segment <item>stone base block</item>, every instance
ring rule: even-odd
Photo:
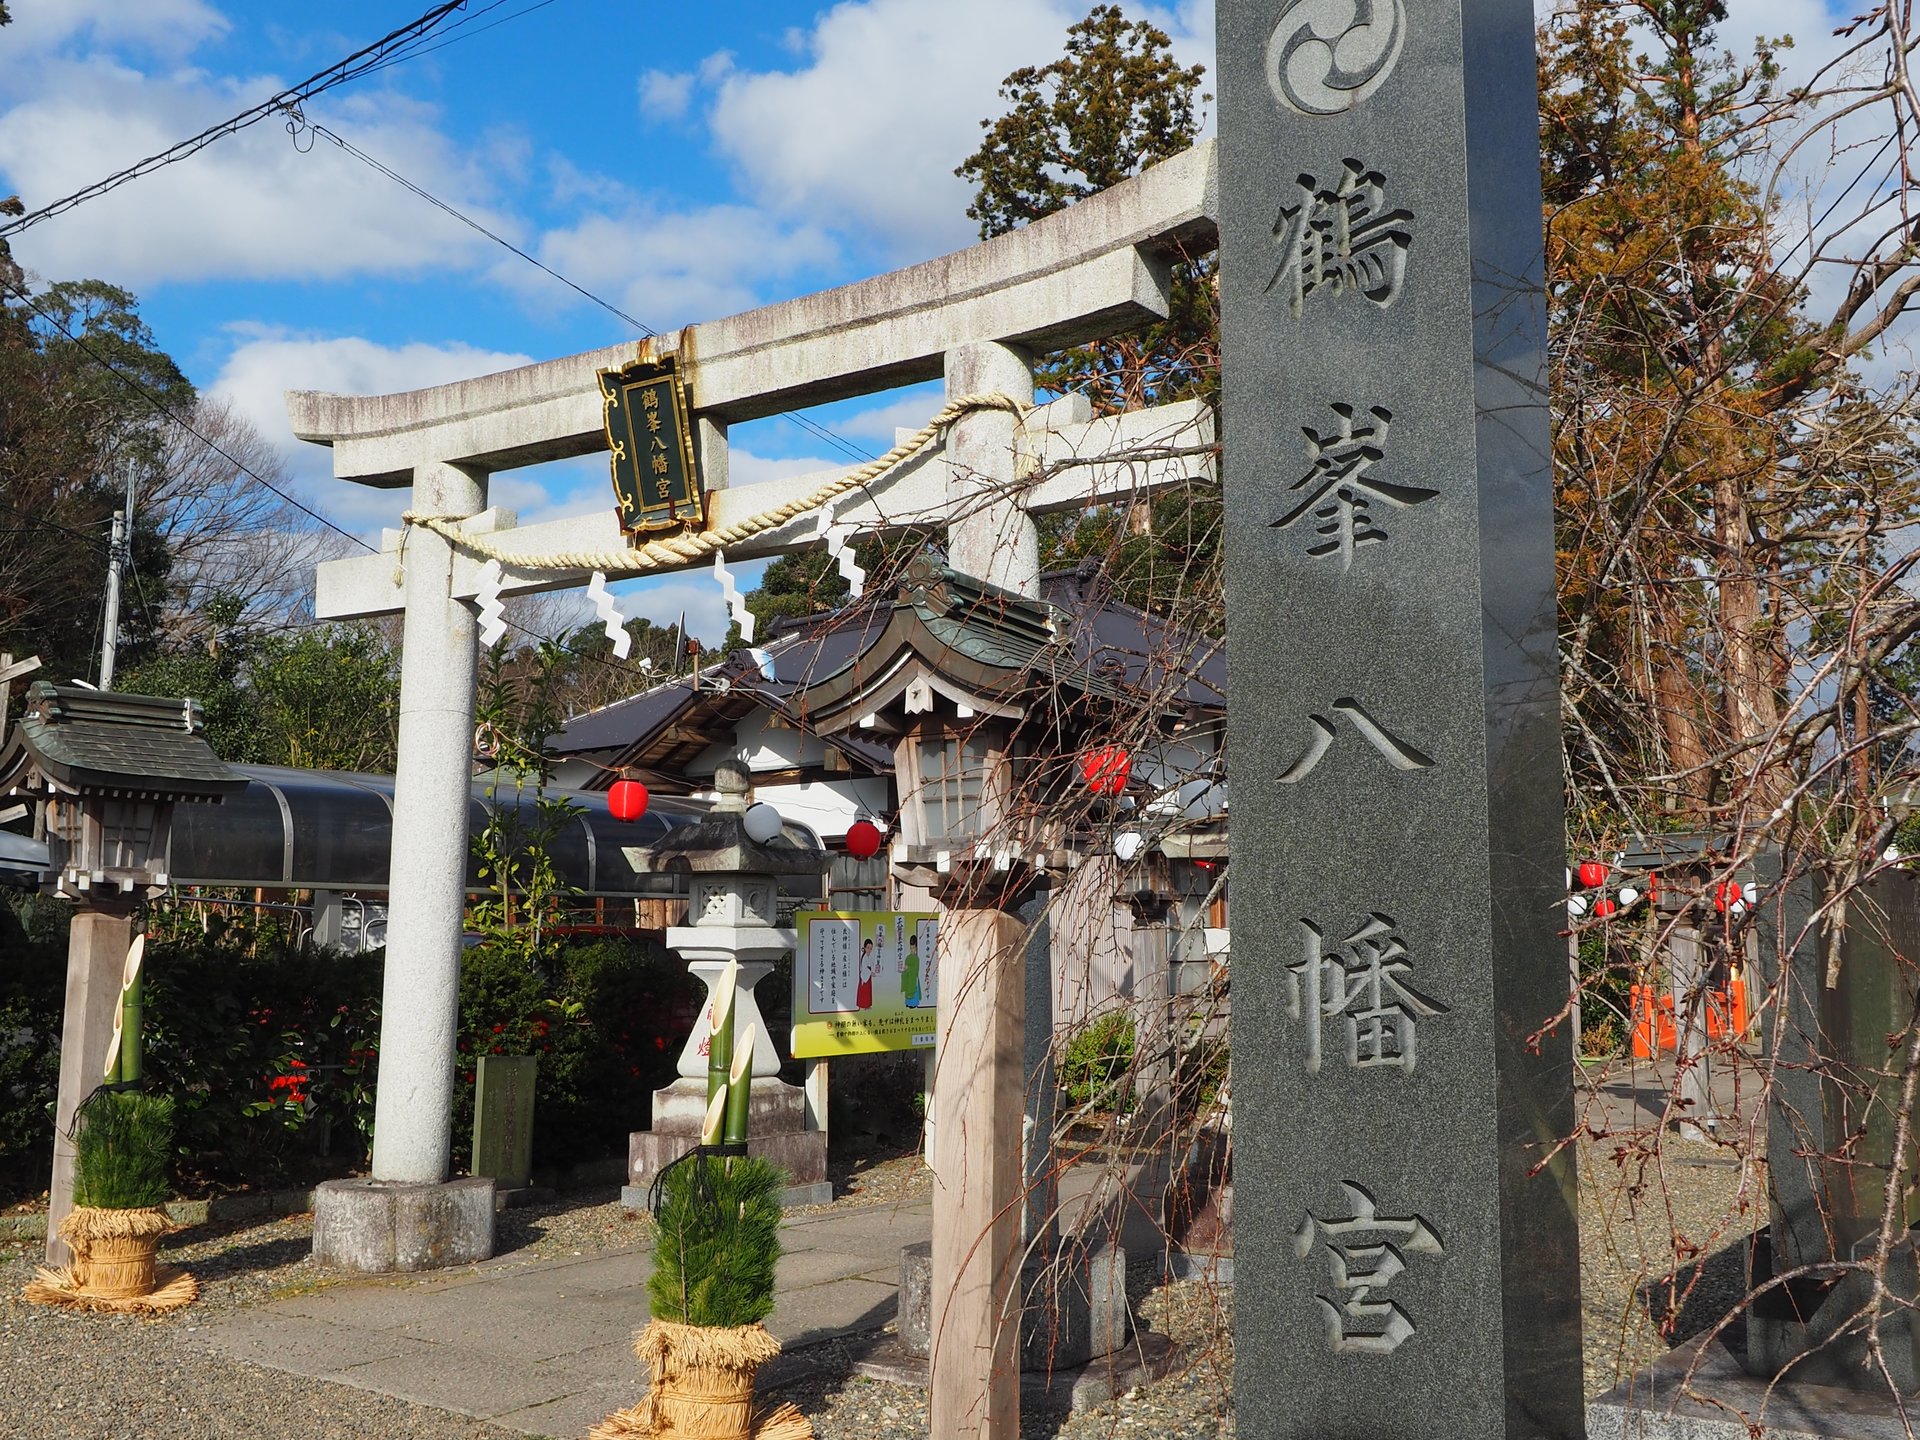
[[[1168,1255],[1166,1272],[1168,1280],[1176,1282],[1196,1282],[1230,1288],[1234,1282],[1234,1257],[1230,1254],[1173,1251]]]
[[[314,1192],[313,1256],[319,1263],[366,1273],[410,1272],[471,1264],[492,1257],[495,1243],[495,1181],[485,1178],[463,1178],[437,1184],[411,1184],[358,1179],[324,1181]]]
[[[1122,1349],[1133,1331],[1126,1296],[1126,1254],[1114,1245],[1092,1250],[1077,1241],[1065,1241],[1049,1256],[1032,1256],[1023,1267],[1021,1349],[1023,1372],[1067,1371]],[[902,1247],[898,1313],[898,1340],[904,1353],[923,1359],[930,1353],[933,1304],[930,1241]]]
[[[1768,1440],[1907,1440],[1911,1433],[1894,1395],[1783,1380],[1775,1385],[1747,1373],[1738,1358],[1717,1340],[1684,1344],[1587,1406],[1588,1440],[1751,1440],[1756,1435]]]
[[[790,1186],[782,1192],[781,1203],[783,1207],[792,1208],[826,1204],[833,1200],[831,1182],[823,1181],[815,1184]],[[644,1212],[649,1206],[650,1187],[630,1186],[621,1187],[620,1195],[621,1203],[631,1210]]]
[[[495,1207],[497,1213],[513,1209],[548,1203],[557,1198],[557,1190],[552,1186],[530,1185],[508,1188],[496,1188]]]
[[[748,1133],[753,1136],[802,1132],[805,1128],[804,1090],[774,1078],[762,1077],[752,1080],[749,1098]],[[697,1136],[704,1122],[707,1105],[707,1080],[682,1077],[652,1094],[652,1131]]]
[[[824,1132],[802,1132],[763,1134],[750,1132],[748,1154],[764,1159],[784,1170],[792,1187],[815,1187],[826,1184],[827,1137]],[[698,1142],[695,1135],[655,1131],[633,1132],[630,1136],[628,1184],[645,1193],[661,1169],[692,1150]],[[830,1187],[825,1198],[832,1198]],[[803,1203],[822,1203],[811,1199]]]
[[[1076,1367],[1057,1368],[1050,1371],[1024,1371],[1021,1376],[1022,1402],[1031,1409],[1068,1408],[1075,1414],[1103,1404],[1136,1387],[1167,1377],[1187,1362],[1184,1351],[1166,1335],[1139,1331],[1120,1349]],[[870,1379],[926,1388],[929,1384],[927,1357],[909,1355],[897,1337],[887,1337],[856,1351],[855,1372]]]

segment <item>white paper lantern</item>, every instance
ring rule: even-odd
[[[1116,857],[1123,862],[1130,862],[1139,854],[1145,843],[1143,836],[1138,831],[1129,830],[1121,832],[1114,837],[1113,850]]]
[[[779,812],[771,805],[761,802],[749,806],[742,816],[743,828],[749,839],[760,844],[769,843],[782,832],[784,822]]]

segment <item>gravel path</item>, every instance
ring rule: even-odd
[[[162,1257],[192,1269],[202,1282],[203,1300],[175,1316],[155,1320],[77,1315],[16,1300],[39,1256],[38,1244],[0,1246],[0,1440],[258,1440],[379,1440],[505,1440],[508,1432],[478,1421],[341,1385],[312,1381],[210,1354],[182,1341],[212,1315],[342,1283],[309,1260],[309,1216],[185,1231]],[[1710,1257],[1689,1305],[1654,1300],[1682,1310],[1682,1331],[1725,1309],[1745,1283],[1727,1245],[1755,1226],[1761,1192],[1759,1176],[1728,1151],[1669,1139],[1649,1157],[1607,1140],[1581,1146],[1584,1311],[1587,1391],[1597,1394],[1665,1348],[1640,1292],[1672,1271],[1675,1240]],[[1152,1435],[1157,1440],[1217,1440],[1231,1436],[1232,1292],[1194,1284],[1158,1287],[1143,1264],[1129,1278],[1145,1323],[1186,1345],[1191,1362],[1186,1372],[1078,1416],[1030,1411],[1022,1425],[1026,1440]],[[845,1349],[831,1342],[807,1352],[817,1369],[783,1389],[813,1417],[820,1440],[913,1440],[928,1433],[924,1392],[852,1376]],[[502,1251],[527,1262],[644,1245],[649,1222],[623,1208],[610,1188],[501,1216]],[[927,1192],[925,1170],[906,1159],[873,1166],[855,1176],[839,1205],[917,1198]]]

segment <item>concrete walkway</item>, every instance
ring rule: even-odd
[[[511,1254],[446,1275],[352,1282],[241,1312],[196,1332],[196,1339],[217,1352],[272,1368],[393,1395],[535,1435],[578,1436],[609,1412],[635,1403],[645,1391],[631,1338],[649,1317],[645,1285],[652,1267],[646,1250],[631,1249],[579,1258],[531,1260]],[[930,1237],[930,1201],[840,1211],[790,1220],[784,1228],[775,1310],[767,1326],[790,1352],[836,1336],[879,1329],[893,1319],[901,1246]]]

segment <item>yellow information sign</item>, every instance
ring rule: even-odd
[[[801,940],[794,970],[792,1053],[796,1058],[817,1058],[933,1047],[938,971],[935,916],[931,913],[878,911],[801,911],[796,917]]]

